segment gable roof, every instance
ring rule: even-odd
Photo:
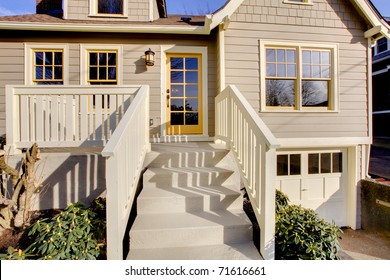
[[[186,34],[209,34],[215,28],[221,24],[228,23],[230,17],[239,7],[245,0],[230,0],[212,15],[200,16],[193,16],[190,22],[183,22],[178,15],[171,15],[166,18],[161,18],[152,22],[105,21],[75,20],[67,20],[51,15],[45,15],[39,14],[15,16],[6,16],[0,17],[0,29],[11,30],[31,30],[54,31],[94,32],[106,32],[139,33],[163,33]],[[372,38],[375,40],[385,36],[390,39],[390,26],[377,11],[369,0],[349,0],[371,27],[364,35],[368,38]],[[162,16],[166,11],[165,0],[157,0]]]

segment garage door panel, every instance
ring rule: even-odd
[[[325,198],[331,199],[342,198],[343,198],[343,193],[341,187],[340,177],[336,177],[338,178],[325,178]]]
[[[289,179],[285,180],[282,180],[281,184],[281,188],[280,190],[289,197],[290,201],[293,203],[301,200],[301,179]]]
[[[324,199],[324,178],[311,178],[305,180],[305,193],[308,194],[303,197],[303,198],[309,200]]]

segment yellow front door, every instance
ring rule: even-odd
[[[167,90],[166,94],[167,118],[167,135],[198,134],[202,133],[202,63],[201,55],[195,54],[167,54]]]

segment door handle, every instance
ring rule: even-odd
[[[170,106],[170,97],[168,93],[166,97],[167,99],[166,104],[167,102],[167,108],[171,107]]]

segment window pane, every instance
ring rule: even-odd
[[[287,50],[287,62],[290,62],[295,63],[296,61],[296,51],[294,50]]]
[[[184,113],[171,113],[171,125],[184,125]]]
[[[297,154],[293,154],[291,155],[290,156],[290,175],[300,175],[301,173],[301,155]]]
[[[117,57],[116,53],[109,53],[108,56],[108,65],[115,66],[116,66],[117,63],[116,62],[117,59],[115,58]]]
[[[193,70],[198,70],[198,59],[196,58],[186,58],[185,61],[186,69]]]
[[[194,85],[187,85],[186,88],[186,96],[189,97],[197,97],[198,95],[198,86]]]
[[[89,65],[93,65],[96,66],[97,64],[97,60],[98,62],[97,57],[98,54],[96,53],[89,53]]]
[[[108,67],[108,79],[112,80],[116,80],[116,67]]]
[[[311,67],[309,65],[305,65],[304,64],[302,73],[304,78],[310,78],[311,76]]]
[[[266,67],[266,73],[267,71],[266,75],[269,77],[276,77],[276,64],[270,64],[268,63]]]
[[[276,80],[266,79],[266,106],[295,106],[295,80]]]
[[[171,82],[174,83],[182,83],[184,82],[183,73],[184,72],[175,71],[171,71]]]
[[[302,62],[305,64],[310,64],[311,62],[311,52],[306,50],[302,51]]]
[[[198,111],[198,100],[196,99],[186,99],[186,111]]]
[[[321,64],[326,64],[330,65],[330,52],[328,51],[322,51],[321,54]]]
[[[171,99],[171,111],[183,111],[184,109],[184,100],[182,99]]]
[[[38,65],[43,65],[43,52],[36,52],[35,55],[35,64]]]
[[[266,62],[276,62],[275,57],[275,49],[267,49],[266,52]]]
[[[278,64],[277,67],[277,77],[286,77],[286,65],[284,64]]]
[[[320,64],[320,52],[318,51],[312,51],[312,64]]]
[[[99,53],[99,65],[102,66],[106,66],[107,64],[107,53]]]
[[[320,70],[321,72],[320,68],[321,70],[320,66],[316,66],[316,65],[312,67],[313,74],[312,78],[320,78]]]
[[[57,65],[62,65],[62,52],[57,52],[55,53],[54,64]]]
[[[184,95],[184,86],[180,85],[172,85],[171,88],[171,96],[174,97],[183,97]]]
[[[53,65],[53,53],[51,52],[45,52],[45,64],[48,65]]]
[[[283,62],[287,61],[285,59],[285,50],[278,49],[277,52],[277,62]]]
[[[93,80],[97,80],[97,68],[95,67],[90,67],[89,72],[89,79]]]
[[[123,14],[123,0],[98,0],[98,13],[105,14]]]
[[[288,155],[278,155],[277,158],[277,176],[284,176],[288,175]]]
[[[302,81],[302,106],[311,107],[327,107],[329,103],[328,96],[328,81]]]
[[[105,67],[99,67],[99,80],[106,80],[107,78],[107,68]]]
[[[45,67],[45,79],[50,80],[53,78],[53,70],[51,66],[49,67]]]
[[[183,69],[184,67],[183,58],[176,58],[172,57],[170,60],[171,64],[171,69]]]
[[[55,67],[54,70],[54,79],[60,79],[64,78],[62,76],[62,67]]]
[[[309,154],[308,157],[308,173],[311,174],[318,174],[319,172],[319,154]]]
[[[197,83],[198,81],[198,72],[186,72],[186,83]]]
[[[330,67],[328,66],[322,66],[321,69],[321,78],[330,78]]]
[[[295,64],[291,64],[287,65],[287,77],[291,77],[295,78],[296,76],[296,69]]]
[[[35,68],[35,79],[41,80],[42,78],[43,80],[43,67],[41,66],[39,66]]]
[[[342,171],[342,153],[334,153],[332,154],[333,158],[332,162],[333,168],[332,172],[335,173],[341,173]]]
[[[187,113],[185,114],[186,120],[185,118],[186,125],[198,125],[198,113]]]
[[[321,173],[330,173],[331,171],[331,154],[329,153],[324,153],[326,154],[321,154]]]

